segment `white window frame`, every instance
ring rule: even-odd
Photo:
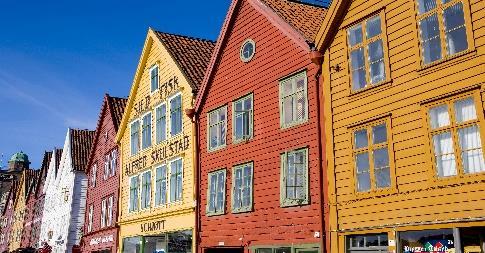
[[[106,226],[109,226],[108,227],[112,225],[113,217],[113,206],[114,196],[112,195],[108,197],[107,215],[108,215],[107,219]]]
[[[168,132],[168,138],[170,138],[183,134],[183,128],[184,130],[183,123],[183,97],[181,92],[178,92],[169,97],[167,105],[169,105],[166,107],[168,114],[167,113],[166,116],[167,118],[167,114],[169,120],[165,122],[169,122]],[[181,109],[180,107],[181,114],[181,132],[174,135],[172,135],[172,124],[171,109],[170,109],[173,98],[174,99],[180,95],[181,103]]]
[[[237,213],[248,212],[252,211],[253,207],[253,203],[254,181],[254,164],[252,161],[246,163],[240,164],[233,167],[232,172],[232,191],[231,204],[232,213]],[[243,170],[242,177],[243,183],[244,185],[244,168],[248,165],[250,165],[251,169],[250,175],[251,173],[250,192],[250,205],[248,206],[242,206],[238,208],[235,208],[236,183],[236,174],[237,170]],[[241,194],[241,199],[242,197],[242,192]]]
[[[133,156],[137,155],[141,150],[141,137],[140,119],[136,119],[131,122],[130,123],[130,155]],[[132,133],[133,123],[134,125],[137,121],[138,123],[138,136],[137,140],[138,142],[138,146],[136,152],[134,152],[133,148],[132,137]]]
[[[128,184],[129,193],[128,212],[131,213],[138,212],[140,209],[140,188],[139,175],[136,175],[129,177]],[[133,178],[136,178],[137,182],[137,190],[136,188],[137,194],[137,200],[136,198],[137,208],[135,209],[134,210],[132,204],[133,200],[131,194],[131,183]]]
[[[253,132],[254,130],[254,98],[253,93],[251,93],[246,95],[239,98],[232,102],[232,139],[234,144],[239,143],[252,139],[254,134]],[[240,102],[249,98],[251,101],[251,109],[249,113],[249,126],[248,124],[249,131],[249,135],[242,138],[237,138],[236,133],[236,103]],[[227,128],[226,131],[227,133]]]
[[[93,223],[93,214],[94,208],[92,204],[90,206],[89,204],[88,219],[88,223],[87,232],[89,233],[93,231],[92,227]]]
[[[150,67],[149,72],[150,82],[149,80],[150,86],[150,95],[152,95],[158,91],[160,87],[160,69],[158,65],[159,64],[154,64],[154,65]],[[152,90],[152,78],[153,78],[152,74],[152,70],[156,68],[158,68],[157,73],[157,88],[154,90]]]
[[[155,179],[154,177],[155,185],[155,194],[154,192],[155,197],[155,201],[154,203],[155,207],[159,207],[167,205],[169,202],[169,198],[168,194],[169,190],[169,168],[168,164],[164,164],[166,163],[155,166]],[[160,196],[157,196],[157,186],[158,188],[157,181],[157,173],[158,169],[162,169],[160,168],[165,167],[165,203],[161,203],[157,205],[157,198]]]
[[[153,128],[153,116],[151,111],[148,111],[140,117],[140,134],[141,132],[140,150],[146,150],[150,148],[153,144],[152,132]],[[143,129],[143,124],[144,118],[148,115],[150,115],[150,138],[149,136],[150,141],[150,145],[149,145],[145,147],[144,146]]]
[[[307,122],[309,117],[309,113],[308,108],[309,110],[308,99],[308,79],[307,72],[306,70],[300,71],[292,74],[284,78],[279,81],[279,98],[280,120],[280,127],[283,129],[290,128]],[[283,90],[284,92],[283,86],[287,81],[298,78],[298,77],[303,76],[305,81],[303,92],[305,100],[305,113],[304,117],[300,120],[295,120],[289,123],[285,123],[285,116],[283,102]],[[296,114],[296,101],[295,103],[295,107],[291,109],[293,109],[295,116]],[[296,92],[291,95],[297,94]]]
[[[90,182],[91,184],[91,188],[95,188],[96,186],[97,169],[97,165],[96,163],[92,166],[91,173],[91,178]]]
[[[227,144],[227,123],[228,119],[227,110],[227,105],[224,105],[214,109],[207,113],[207,150],[210,152],[219,150],[225,148]],[[211,140],[210,127],[211,129],[210,118],[212,113],[215,113],[220,110],[225,110],[225,122],[223,123],[225,128],[226,135],[224,139],[222,144],[215,147],[211,148],[210,144]],[[220,123],[218,123],[214,125],[218,125]]]
[[[110,177],[115,176],[116,174],[117,164],[118,152],[118,151],[115,147],[110,153]]]
[[[281,162],[280,183],[281,181],[280,188],[280,203],[281,207],[300,206],[309,204],[309,197],[310,199],[309,192],[310,194],[309,187],[309,147],[304,147],[302,148],[298,148],[294,149],[281,153],[280,158],[281,156]],[[304,199],[291,199],[287,198],[286,192],[287,172],[286,174],[288,164],[287,163],[288,155],[294,153],[300,152],[305,151],[305,162],[306,160],[305,173],[306,176],[305,181],[305,189],[304,189],[306,196]]]
[[[169,165],[167,168],[167,172],[168,176],[167,181],[168,186],[167,187],[167,203],[174,203],[183,202],[184,180],[184,161],[182,157],[177,157],[171,160],[170,159]],[[172,190],[171,185],[171,178],[172,174],[171,169],[172,163],[176,162],[176,161],[180,160],[181,162],[181,174],[182,180],[181,191],[181,198],[177,200],[177,199],[173,201],[170,199]]]
[[[152,181],[153,179],[151,173],[151,169],[149,169],[139,174],[140,190],[139,189],[140,194],[139,199],[140,201],[139,210],[147,210],[151,208],[152,202]],[[150,188],[148,192],[149,193],[148,195],[149,197],[148,206],[144,207],[142,206],[143,202],[141,202],[142,198],[143,190],[143,176],[148,173],[150,173],[150,178],[149,182],[150,184]]]
[[[168,129],[167,122],[168,124],[169,120],[167,116],[167,104],[168,103],[164,102],[160,104],[155,108],[155,140],[156,144],[162,143],[166,141],[167,141],[169,132]],[[165,139],[158,141],[157,136],[157,134],[159,130],[157,124],[157,111],[161,106],[165,106]]]
[[[107,180],[109,176],[110,170],[110,153],[109,153],[104,156],[104,167],[103,180]]]
[[[101,212],[100,227],[102,228],[106,227],[106,215],[107,199],[105,198],[102,199],[101,208]]]
[[[227,172],[225,168],[214,171],[209,172],[207,181],[208,183],[206,203],[206,215],[209,216],[221,215],[225,214],[226,200],[226,196],[227,184],[226,186],[227,178]],[[211,176],[215,174],[221,174],[219,173],[223,173],[224,177],[224,191],[222,203],[222,210],[210,211],[210,209],[209,211],[211,199],[210,201],[211,180]],[[216,195],[215,204],[217,207],[217,188],[216,191]],[[216,186],[217,187],[218,183],[217,181]]]

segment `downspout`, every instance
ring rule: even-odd
[[[323,57],[321,53],[317,51],[313,46],[309,55],[313,64],[317,65],[317,71],[314,77],[316,83],[315,87],[317,106],[316,105],[317,115],[317,125],[318,147],[318,153],[320,157],[320,161],[318,166],[319,170],[319,192],[318,190],[320,200],[319,205],[319,212],[321,216],[321,229],[320,236],[322,253],[327,253],[326,242],[326,218],[324,205],[326,205],[326,195],[325,197],[326,188],[324,168],[327,168],[322,164],[325,160],[325,152],[323,148],[324,139],[324,135],[322,135],[322,126],[324,128],[323,117],[321,117],[320,108],[323,106],[321,97],[320,88],[320,78],[322,78],[322,63]]]
[[[198,119],[195,115],[195,108],[185,110],[186,115],[190,118],[192,126],[192,135],[193,169],[193,196],[195,203],[195,221],[194,230],[193,243],[195,247],[195,253],[199,251],[198,247],[199,243],[199,223],[200,225],[199,216],[200,207],[199,190],[199,185],[198,181],[199,177],[199,171],[200,165],[199,167],[198,146]],[[197,93],[198,92],[194,91],[194,98]]]

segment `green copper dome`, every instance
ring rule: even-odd
[[[21,152],[16,153],[10,158],[9,162],[16,162],[29,163],[28,155],[27,155],[21,151]]]

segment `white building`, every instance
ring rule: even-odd
[[[56,253],[61,252],[72,252],[72,247],[79,244],[81,238],[85,212],[86,190],[88,185],[88,181],[85,171],[92,142],[94,135],[94,131],[72,129],[68,129],[62,154],[59,161],[55,155],[51,160],[48,171],[44,189],[45,193],[45,199],[39,243],[47,242],[52,248],[52,252]]]

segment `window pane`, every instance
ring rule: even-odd
[[[357,173],[359,173],[369,171],[369,156],[367,152],[365,153],[361,153],[356,155],[356,157]]]
[[[157,143],[166,140],[166,106],[167,105],[163,104],[156,109],[156,139]]]
[[[367,171],[367,173],[358,174],[357,177],[357,190],[358,192],[362,192],[369,191],[370,189],[370,175]]]
[[[478,126],[474,125],[469,127],[458,130],[460,146],[462,153],[462,159],[464,172],[467,174],[473,173],[477,173],[485,171],[485,164],[482,150],[481,139]]]
[[[210,192],[208,197],[209,199],[209,211],[215,211],[216,209],[216,204],[215,206],[216,201],[217,191],[217,174],[210,174]]]
[[[351,59],[352,83],[353,90],[356,90],[364,88],[366,84],[365,68],[364,55],[364,49],[361,47],[350,52]]]
[[[275,251],[275,253],[291,253],[291,248],[276,248]]]
[[[388,151],[387,147],[385,148],[378,149],[373,151],[374,165],[375,168],[378,168],[389,167],[389,158]]]
[[[362,29],[362,25],[360,24],[356,26],[349,29],[348,34],[350,47],[352,47],[360,43],[362,43],[363,39]]]
[[[422,14],[427,12],[436,8],[436,0],[418,0],[418,4],[419,14]]]
[[[154,67],[151,71],[150,73],[151,77],[151,92],[153,92],[158,89],[158,67]]]
[[[296,93],[296,119],[294,120],[301,121],[305,118],[306,112],[306,101],[304,92],[300,92]]]
[[[242,171],[243,173],[242,169],[238,168],[240,169],[236,169],[235,174],[235,184],[234,189],[235,187],[234,196],[234,208],[240,208],[241,206],[241,201],[242,203],[241,196],[242,182],[243,180]]]
[[[171,132],[171,136],[176,135],[182,131],[182,113],[181,108],[182,106],[181,95],[177,96],[171,100],[170,105],[170,110]]]
[[[372,84],[377,83],[384,80],[385,79],[384,58],[383,51],[382,40],[376,40],[368,45],[369,58],[370,64],[370,74],[371,82]]]
[[[451,125],[450,124],[450,120],[448,110],[448,106],[446,105],[440,105],[442,106],[437,106],[430,109],[429,112],[430,121],[431,129],[435,129],[447,126]]]
[[[374,161],[376,185],[377,188],[381,188],[388,187],[391,185],[390,180],[390,175],[389,158],[388,151],[387,147],[385,148],[379,149],[374,151],[373,155]]]
[[[291,123],[295,117],[293,114],[294,102],[294,100],[292,96],[290,96],[283,99],[284,120],[284,123],[287,124]]]
[[[423,55],[423,60],[425,64],[427,64],[435,61],[441,59],[441,44],[440,39],[438,19],[437,14],[435,14],[430,16],[423,19],[419,22],[421,38]]]
[[[293,83],[291,79],[286,80],[283,84],[283,96],[287,96],[293,94]]]
[[[357,183],[357,189],[359,192],[364,191],[368,191],[370,188],[370,183],[369,164],[369,160],[368,153],[362,153],[356,155]]]
[[[222,211],[224,204],[225,186],[225,182],[224,173],[220,173],[218,174],[217,185],[217,198],[216,206],[218,211]]]
[[[218,146],[219,138],[218,134],[218,130],[217,126],[211,126],[209,131],[210,135],[210,148],[214,148]]]
[[[439,134],[433,136],[433,144],[435,157],[436,161],[437,173],[439,177],[444,177],[453,176],[457,174],[456,167],[454,150],[453,149],[453,142],[450,131],[445,133]]]
[[[356,131],[354,135],[355,141],[355,145],[356,149],[358,149],[363,148],[368,146],[367,130],[365,129],[357,131]]]
[[[468,99],[459,100],[454,103],[455,114],[457,123],[462,123],[468,121],[477,119],[477,115],[476,113],[475,106],[473,98],[466,98]]]
[[[366,30],[367,38],[371,38],[380,34],[381,34],[381,20],[379,15],[368,20],[366,24]]]
[[[386,124],[382,124],[377,126],[372,127],[373,135],[373,144],[377,144],[387,142],[387,131]]]
[[[461,52],[467,49],[468,45],[466,33],[464,15],[463,8],[463,4],[460,2],[444,10],[443,15],[444,22],[445,26],[445,30],[447,47],[447,54],[452,55]]]

